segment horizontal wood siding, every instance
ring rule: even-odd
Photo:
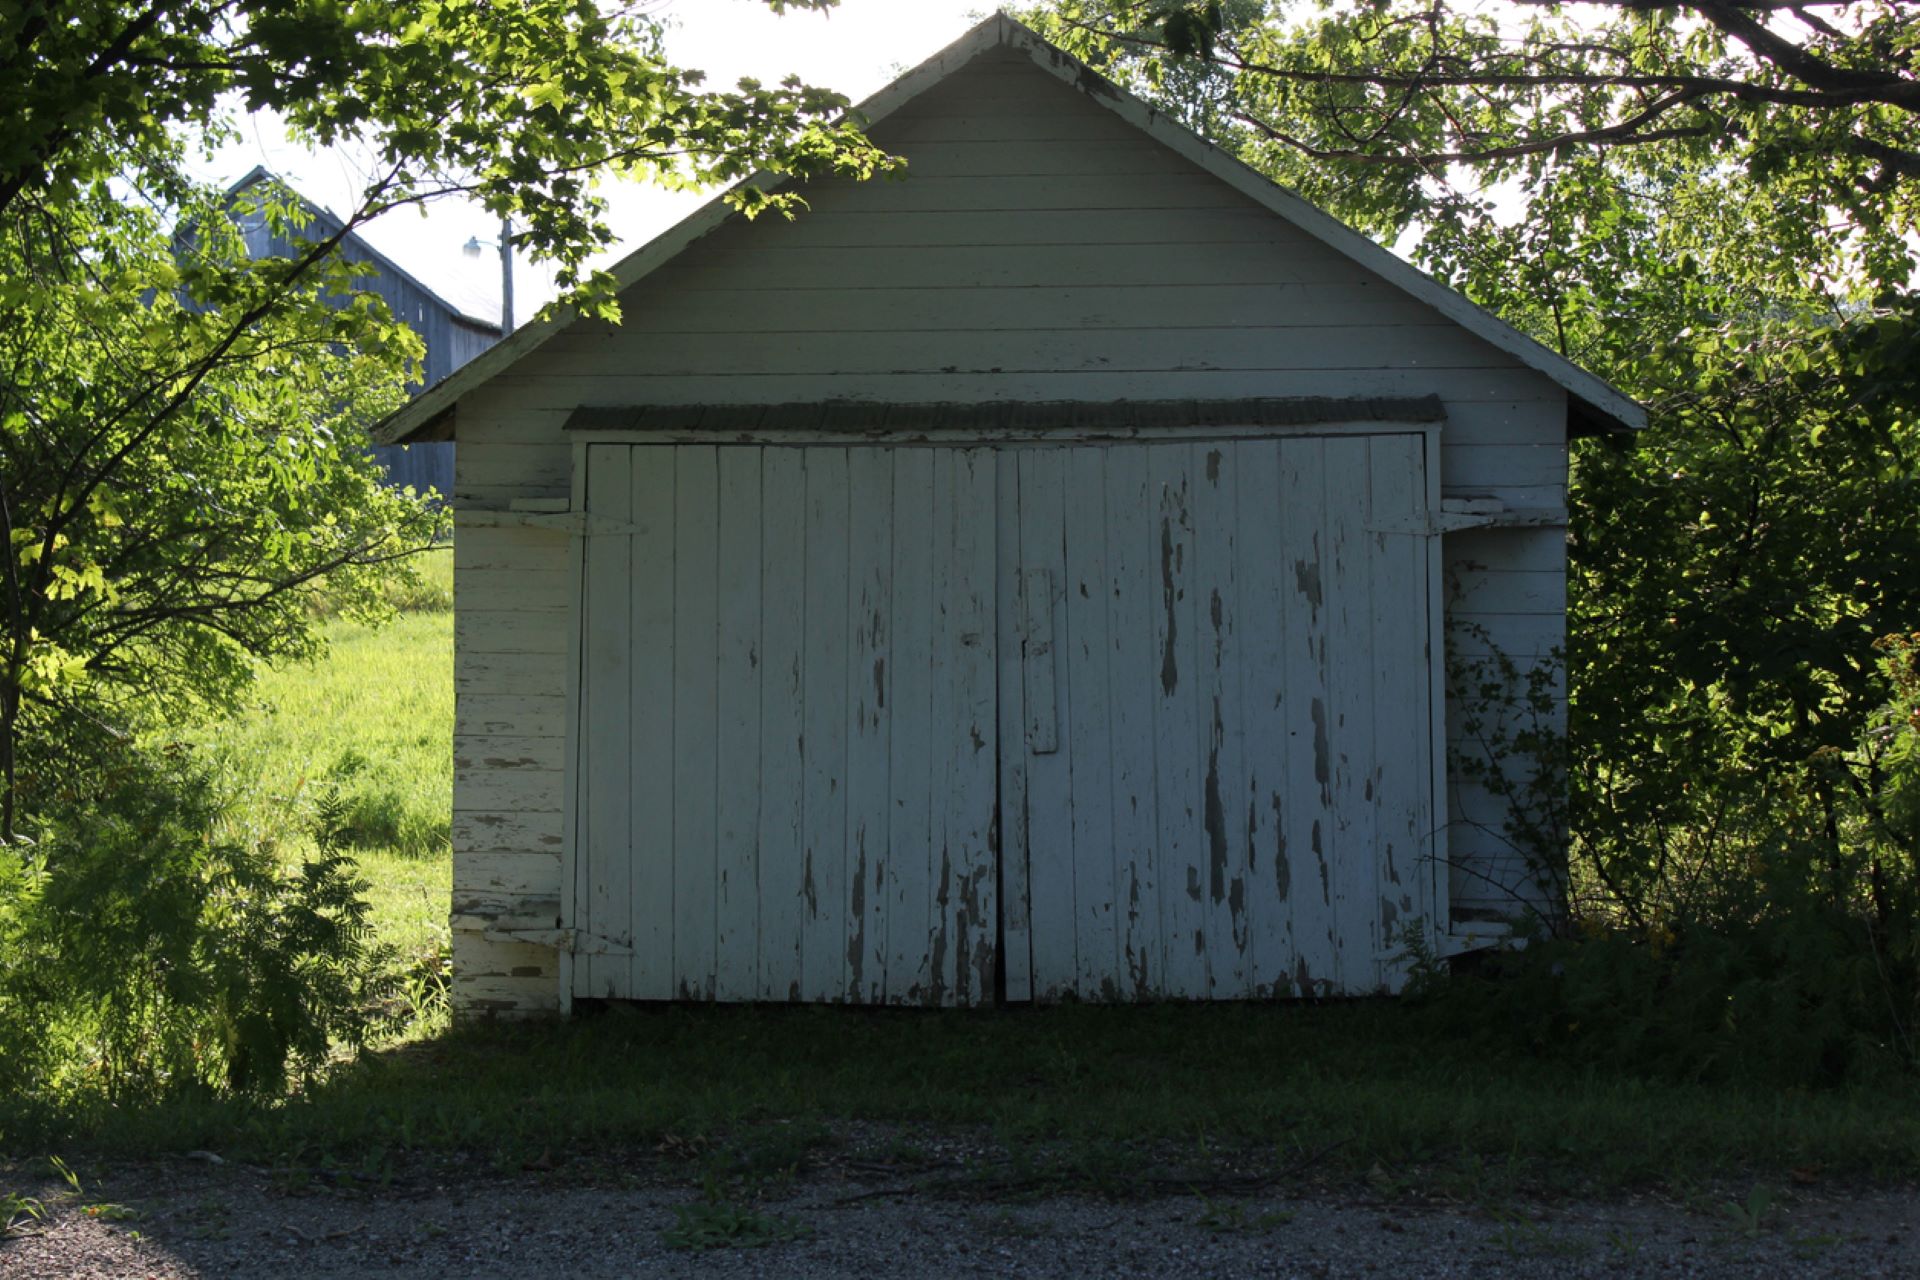
[[[565,646],[570,642],[566,594],[567,540],[544,530],[463,526],[455,534],[456,688],[453,905],[456,1005],[464,1016],[511,1016],[549,1012],[558,1008],[559,968],[555,949],[487,934],[557,926],[561,889],[560,861],[566,682]]]
[[[901,179],[809,183],[799,219],[730,220],[625,292],[623,327],[581,322],[460,402],[456,506],[503,509],[516,498],[568,496],[572,451],[562,423],[580,405],[838,400],[954,401],[1438,395],[1446,406],[1440,465],[1442,493],[1549,511],[1565,506],[1565,392],[1200,170],[1012,52],[989,52],[890,116],[873,133],[910,162]],[[556,738],[564,731],[566,539],[547,533],[462,530],[457,585],[463,614],[457,676],[462,740]],[[1528,661],[1561,643],[1564,544],[1557,530],[1448,535],[1456,617],[1481,626],[1484,639]],[[557,805],[524,766],[468,765],[455,792],[460,857],[514,850],[549,858],[562,838]],[[1486,903],[1461,885],[1496,869],[1498,847],[1454,825],[1455,892],[1476,911]]]
[[[1449,841],[1452,906],[1456,919],[1504,918],[1529,905],[1545,902],[1552,874],[1522,834],[1528,825],[1550,827],[1549,814],[1537,807],[1518,815],[1481,780],[1475,769],[1499,765],[1514,794],[1525,794],[1533,771],[1530,762],[1503,754],[1499,745],[1513,733],[1536,727],[1525,701],[1527,673],[1539,665],[1551,672],[1554,703],[1539,726],[1565,733],[1564,670],[1559,657],[1565,647],[1565,540],[1564,529],[1475,529],[1446,536],[1450,683]],[[1494,653],[1504,654],[1514,666],[1513,700],[1484,698],[1476,691],[1482,680],[1498,672]],[[1469,726],[1477,720],[1487,724],[1478,734]]]

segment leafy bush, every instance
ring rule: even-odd
[[[1920,620],[1920,385],[1920,295],[1895,295],[1843,322],[1808,315],[1752,320],[1698,333],[1663,364],[1655,429],[1630,450],[1587,444],[1577,457],[1569,572],[1569,728],[1575,892],[1602,899],[1643,931],[1672,911],[1711,916],[1708,900],[1764,863],[1777,893],[1791,890],[1790,863],[1833,904],[1872,900],[1874,882],[1912,873],[1915,843],[1888,827],[1891,745],[1883,710],[1899,694],[1875,644]]]
[[[1895,932],[1880,933],[1869,915],[1790,892],[1721,917],[1668,920],[1649,932],[1600,921],[1573,937],[1536,934],[1525,949],[1494,953],[1447,976],[1424,966],[1408,995],[1434,1032],[1475,1037],[1516,1050],[1609,1070],[1695,1081],[1737,1081],[1823,1088],[1920,1066],[1914,1037],[1920,1032],[1920,934],[1913,928],[1915,902],[1904,903]]]
[[[1883,637],[1875,646],[1881,655],[1878,666],[1890,692],[1889,700],[1874,720],[1867,736],[1866,753],[1882,780],[1878,790],[1881,797],[1877,819],[1889,844],[1906,849],[1910,863],[1920,862],[1920,631]]]
[[[320,852],[297,867],[283,867],[272,844],[234,826],[207,768],[178,748],[156,753],[124,752],[112,771],[93,778],[87,796],[47,820],[37,845],[18,844],[0,858],[0,1043],[7,1051],[0,1087],[56,1092],[95,1088],[114,1100],[193,1089],[265,1095],[316,1075],[338,1046],[358,1048],[376,1028],[375,1004],[385,993],[388,955],[373,942],[362,881],[332,835],[338,804],[321,804]]]
[[[1453,665],[1453,690],[1479,755],[1454,761],[1457,772],[1508,800],[1514,811],[1501,835],[1535,862],[1530,875],[1566,908],[1526,921],[1526,947],[1458,963],[1452,975],[1422,956],[1410,995],[1434,1030],[1596,1067],[1689,1080],[1744,1080],[1820,1088],[1920,1066],[1920,740],[1920,636],[1894,634],[1877,642],[1880,705],[1850,750],[1817,749],[1809,759],[1778,761],[1764,773],[1751,760],[1728,762],[1712,783],[1725,789],[1714,826],[1664,831],[1673,844],[1652,850],[1578,829],[1568,859],[1561,859],[1565,742],[1551,726],[1557,660],[1524,672],[1501,655]],[[1834,823],[1790,821],[1795,787],[1808,797],[1824,776],[1843,817]],[[1730,744],[1751,726],[1723,729]]]

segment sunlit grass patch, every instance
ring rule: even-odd
[[[308,820],[318,797],[332,790],[344,806],[342,839],[370,883],[369,897],[381,941],[394,945],[408,962],[445,949],[451,872],[450,839],[453,725],[451,551],[442,549],[419,558],[425,587],[409,596],[418,606],[377,627],[337,619],[324,624],[329,651],[319,662],[261,672],[242,713],[200,732],[200,741],[220,760],[240,798],[240,818],[290,840],[289,856],[306,851]]]

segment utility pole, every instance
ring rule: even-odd
[[[513,256],[512,248],[513,234],[510,218],[503,216],[500,223],[499,250],[501,260],[502,288],[501,329],[503,339],[512,333],[514,327]]]
[[[512,333],[514,325],[513,244],[514,234],[510,218],[503,216],[500,222],[499,240],[491,243],[498,249],[501,265],[501,304],[500,323],[502,340]],[[488,243],[474,235],[462,247],[463,254],[470,258],[479,258]]]

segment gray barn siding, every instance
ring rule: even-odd
[[[351,234],[342,242],[339,253],[348,262],[368,265],[372,270],[358,279],[358,290],[379,295],[396,318],[413,329],[426,346],[421,381],[410,385],[414,394],[439,382],[501,340],[498,327],[461,313],[358,237]],[[448,494],[453,491],[455,445],[451,442],[430,442],[404,446],[375,446],[372,457],[386,469],[389,485]],[[306,251],[305,239],[334,233],[341,224],[325,211],[309,204],[316,218],[308,236],[299,239],[277,233],[256,215],[242,222],[242,232],[250,257],[297,256]]]
[[[497,327],[461,313],[355,235],[342,242],[339,252],[344,261],[368,266],[372,270],[356,280],[358,292],[378,294],[396,318],[411,327],[427,345],[421,387],[432,386],[492,346],[500,338]],[[340,222],[324,211],[312,206],[317,221],[300,240],[278,234],[255,217],[241,225],[250,257],[297,256],[307,251],[305,240],[334,233]]]
[[[1438,394],[1447,407],[1441,462],[1445,497],[1496,497],[1512,508],[1564,507],[1566,392],[1188,163],[1009,51],[988,53],[883,121],[874,137],[910,160],[906,179],[812,184],[799,220],[731,220],[626,292],[624,327],[578,323],[459,404],[458,506],[504,510],[515,498],[568,496],[572,453],[561,424],[577,406],[838,400],[949,401]],[[565,687],[564,616],[517,594],[515,584],[565,579],[565,537],[490,529],[484,568],[465,529],[455,582],[466,624],[457,655],[463,734],[478,714],[499,738],[558,738]],[[1461,585],[1455,610],[1523,661],[1562,642],[1563,534],[1546,528],[1449,534],[1449,576]],[[479,766],[456,778],[456,890],[519,848],[529,855],[522,896],[557,900],[562,775]],[[1471,912],[1511,898],[1484,885],[1511,872],[1498,834],[1458,823],[1452,829],[1456,905]],[[542,964],[469,936],[464,943],[490,993],[512,984],[527,1007],[551,1007],[558,993]]]

